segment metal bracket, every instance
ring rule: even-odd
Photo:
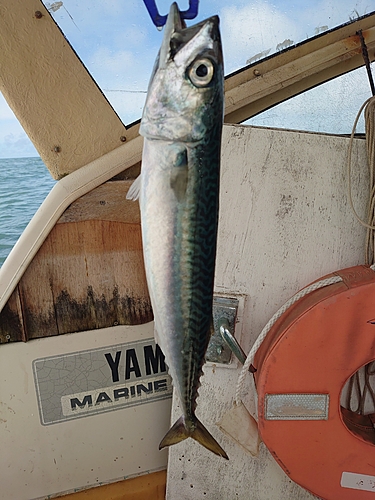
[[[206,361],[224,364],[229,364],[230,362],[232,351],[220,332],[221,327],[222,327],[224,323],[226,329],[234,336],[237,313],[239,301],[235,298],[222,297],[218,296],[214,296],[213,301],[213,311],[214,333],[211,338],[206,354]]]

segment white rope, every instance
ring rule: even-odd
[[[375,227],[372,226],[363,221],[356,211],[352,197],[351,180],[351,159],[352,155],[353,141],[356,130],[357,124],[364,108],[369,103],[372,98],[368,98],[362,105],[358,112],[354,122],[350,138],[348,150],[347,163],[347,175],[348,189],[349,201],[354,214],[359,223],[365,227],[369,229],[375,229]]]
[[[291,307],[297,301],[308,294],[316,290],[342,281],[341,277],[339,275],[323,279],[308,286],[301,290],[288,300],[272,317],[265,326],[256,340],[249,353],[243,366],[238,379],[235,396],[235,405],[241,405],[241,395],[244,391],[245,378],[250,366],[253,362],[256,353],[266,336],[272,327],[285,311]]]
[[[364,102],[357,114],[353,127],[349,143],[347,165],[348,191],[350,204],[356,218],[367,230],[366,234],[365,259],[365,264],[373,264],[375,260],[375,247],[374,243],[375,219],[375,97],[371,97]],[[351,163],[353,140],[358,120],[364,108],[366,141],[367,158],[369,177],[369,198],[367,212],[367,223],[360,219],[353,205],[351,185]],[[346,402],[346,408],[350,410],[353,406],[355,400],[358,402],[355,412],[365,414],[365,409],[370,402],[375,408],[375,392],[371,384],[374,384],[375,379],[369,377],[374,375],[374,370],[371,362],[360,369],[350,378]],[[361,376],[365,382],[362,390],[360,382]],[[370,266],[373,271],[375,266]]]
[[[347,161],[347,172],[348,192],[349,202],[355,217],[361,225],[367,228],[365,264],[369,264],[374,262],[374,255],[373,232],[375,228],[374,224],[375,220],[374,212],[375,202],[375,118],[375,97],[371,97],[364,102],[360,108],[355,119],[352,130],[349,143]],[[351,179],[351,169],[352,157],[353,141],[359,118],[365,108],[365,118],[366,138],[367,154],[369,173],[369,199],[367,215],[368,222],[363,220],[358,214],[355,208],[352,196]]]
[[[375,99],[373,96],[368,102],[365,108],[365,121],[366,143],[367,157],[369,172],[369,192],[368,215],[368,224],[374,227],[375,217]],[[366,263],[371,264],[375,262],[374,253],[374,234],[373,229],[367,228],[366,243]]]

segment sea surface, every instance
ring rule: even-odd
[[[5,159],[0,159],[0,266],[1,266],[17,240],[33,216],[56,182],[51,176],[45,165],[39,157],[31,158]]]

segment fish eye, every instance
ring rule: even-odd
[[[199,87],[204,87],[209,85],[214,75],[214,66],[211,60],[207,58],[202,58],[196,60],[189,69],[188,74],[190,80],[194,86]]]

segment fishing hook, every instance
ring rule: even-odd
[[[144,0],[145,5],[153,22],[157,28],[162,28],[165,24],[167,19],[167,15],[160,15],[157,8],[155,0]],[[198,10],[198,6],[199,0],[189,0],[189,9],[184,11],[179,11],[180,13],[181,19],[193,19],[197,16]]]

